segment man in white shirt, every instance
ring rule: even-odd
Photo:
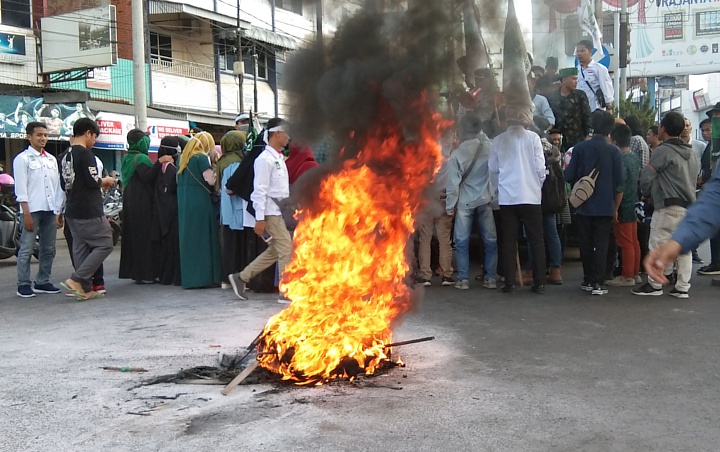
[[[287,132],[285,123],[279,118],[272,118],[266,125],[267,136],[265,140],[268,144],[254,162],[254,187],[251,197],[256,219],[255,233],[263,238],[268,244],[268,248],[251,262],[242,272],[229,275],[229,280],[236,295],[243,300],[247,299],[245,292],[247,283],[254,277],[270,266],[277,262],[278,266],[278,273],[281,279],[285,268],[290,260],[292,249],[292,239],[282,217],[282,212],[276,200],[281,200],[289,197],[289,177],[282,150],[289,143],[289,136]],[[281,294],[277,301],[282,304],[287,304],[291,301]]]
[[[536,90],[536,79],[532,73],[527,76],[529,90],[531,94],[533,103],[535,108],[534,115],[544,117],[549,123],[547,130],[548,130],[554,127],[556,119],[551,107],[547,98]]]
[[[589,101],[591,112],[600,109],[612,112],[612,107],[614,99],[614,88],[607,68],[592,59],[593,47],[592,41],[588,40],[581,40],[577,45],[576,51],[579,64],[578,66],[579,76],[577,89],[584,91]],[[604,99],[605,105],[600,105],[597,98],[601,96]]]
[[[503,230],[502,241],[502,254],[505,283],[502,292],[512,292],[516,274],[516,259],[519,223],[523,222],[533,256],[533,292],[543,294],[546,277],[545,251],[541,203],[541,189],[546,176],[545,159],[541,140],[537,134],[525,129],[530,123],[529,119],[524,121],[516,120],[508,113],[508,129],[493,140],[488,166],[494,186],[498,186],[498,196]]]
[[[31,122],[25,127],[30,146],[12,161],[16,195],[22,214],[23,228],[17,260],[18,288],[17,295],[24,298],[34,297],[36,293],[53,294],[61,291],[50,282],[52,266],[55,254],[56,229],[63,226],[61,213],[64,202],[64,193],[61,188],[57,161],[55,157],[47,153],[44,148],[48,140],[48,130],[45,124],[38,122]],[[31,283],[30,260],[34,250],[36,238],[39,238],[39,268],[33,287]]]

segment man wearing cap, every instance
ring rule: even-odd
[[[581,40],[577,45],[576,49],[578,61],[579,81],[578,88],[585,93],[589,101],[591,112],[598,109],[605,110],[612,112],[612,108],[614,97],[614,91],[611,79],[607,68],[592,59],[593,47],[592,41],[588,40]]]
[[[584,92],[578,89],[578,68],[565,68],[560,71],[561,81],[560,89],[547,98],[555,115],[555,127],[561,131],[564,139],[562,151],[566,151],[579,142],[583,141],[590,135],[591,127],[590,115],[591,111],[587,96]]]
[[[235,119],[235,129],[241,131],[243,131],[248,132],[250,118],[249,114],[244,112],[239,114],[238,114]]]
[[[285,267],[290,261],[292,249],[292,240],[282,216],[282,211],[277,201],[288,198],[290,194],[289,187],[289,177],[282,151],[289,142],[289,137],[285,123],[279,118],[274,118],[267,122],[264,139],[267,144],[254,163],[254,185],[251,199],[256,218],[255,233],[268,243],[268,248],[251,262],[242,272],[231,274],[228,278],[236,295],[241,299],[246,300],[246,285],[251,279],[276,262],[281,281]],[[282,294],[277,301],[282,304],[287,304],[291,301]]]

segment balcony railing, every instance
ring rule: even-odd
[[[215,68],[212,66],[175,59],[169,59],[165,57],[157,55],[151,55],[151,60],[152,70],[161,73],[165,73],[214,82],[215,80]]]

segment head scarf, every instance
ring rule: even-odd
[[[315,159],[311,148],[297,143],[291,143],[290,148],[289,156],[285,163],[288,169],[289,181],[290,184],[294,184],[297,179],[306,171],[319,165]]]
[[[244,150],[246,142],[246,133],[236,130],[232,130],[223,136],[220,143],[222,153],[217,163],[217,179],[219,184],[221,180],[223,172],[230,164],[241,161],[243,157],[242,152]]]
[[[207,154],[215,145],[214,139],[210,133],[206,132],[199,132],[190,138],[183,150],[180,159],[178,174],[181,174],[186,168],[191,158],[199,154]]]
[[[123,158],[121,165],[121,179],[124,186],[127,186],[130,181],[131,180],[137,166],[143,164],[152,167],[152,162],[148,156],[148,152],[150,143],[150,136],[144,136],[135,143],[129,144],[128,153]]]
[[[179,140],[178,136],[167,136],[162,138],[158,152],[158,158],[167,155],[175,157],[180,151]]]

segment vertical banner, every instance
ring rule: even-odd
[[[595,15],[595,8],[593,0],[581,0],[577,10],[580,27],[592,37],[594,47],[599,55],[596,56],[601,59],[604,54],[602,46],[602,33],[598,25]]]

